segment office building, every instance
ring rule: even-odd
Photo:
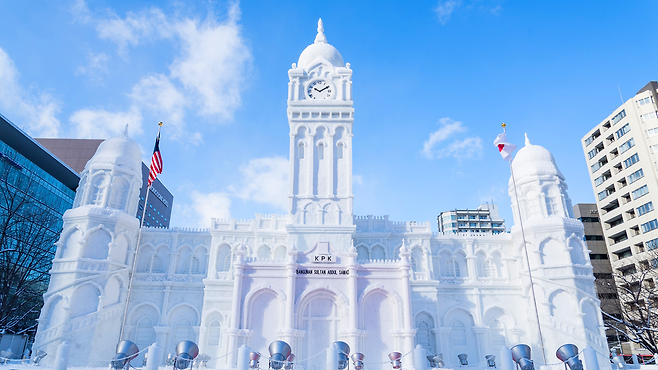
[[[7,333],[27,333],[30,337],[34,336],[39,309],[43,302],[42,296],[45,292],[50,279],[49,272],[56,249],[55,244],[62,228],[62,217],[65,211],[72,207],[79,178],[75,172],[6,118],[0,114],[0,251],[0,300],[0,329]]]
[[[36,138],[35,140],[79,174],[83,171],[85,166],[95,153],[98,147],[104,141],[96,139],[62,139]],[[148,203],[144,225],[148,227],[161,227],[168,228],[170,224],[171,211],[173,204],[173,196],[157,177],[150,188],[151,192],[148,199]],[[148,166],[142,163],[142,186],[140,190],[139,204],[136,216],[141,220],[146,193],[148,176]]]
[[[609,258],[607,246],[605,242],[603,230],[596,204],[583,203],[579,203],[573,206],[574,216],[584,224],[584,238],[590,253],[590,258],[595,279],[595,286],[598,298],[601,302],[601,310],[616,317],[620,317],[620,304],[614,280],[612,267]],[[606,330],[606,336],[610,347],[621,346],[618,333],[614,330]],[[609,320],[604,315],[604,322]]]
[[[485,204],[480,206],[476,209],[459,209],[443,212],[437,217],[439,231],[448,234],[468,233],[489,234],[497,234],[505,232],[505,221],[499,216],[498,209],[498,205],[493,204]]]

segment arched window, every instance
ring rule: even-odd
[[[160,273],[162,268],[162,262],[159,256],[155,255],[154,254],[147,262],[147,268],[151,267],[150,268],[150,272],[156,273]]]
[[[452,258],[445,262],[445,276],[452,277],[460,277],[460,268],[458,263]]]
[[[193,256],[192,256],[186,260],[185,267],[184,271],[193,274],[198,274],[199,272],[199,259]]]
[[[304,142],[300,140],[298,143],[298,158],[300,159],[304,159],[305,155],[304,150],[305,152],[305,146]]]
[[[506,344],[505,339],[505,329],[502,323],[496,319],[492,319],[489,324],[489,329],[490,339],[492,346],[497,346],[495,347],[501,346]]]
[[[109,207],[115,209],[123,210],[125,207],[125,203],[128,187],[127,182],[122,179],[118,179],[113,182],[112,188],[112,193],[109,202]]]
[[[417,264],[416,260],[413,256],[411,257],[410,258],[410,262],[412,271],[416,272],[417,270]]]
[[[497,277],[498,273],[497,274],[497,269],[495,265],[491,260],[487,259],[482,264],[482,276],[485,277]]]
[[[184,340],[194,340],[195,339],[193,335],[192,325],[190,321],[186,318],[182,318],[176,322],[174,332],[173,341],[175,345]]]
[[[452,345],[467,345],[466,333],[466,329],[464,324],[461,321],[457,320],[452,323],[451,328]]]
[[[89,204],[95,205],[102,206],[104,200],[106,189],[105,179],[106,177],[105,175],[96,176],[93,180],[92,187]]]
[[[417,344],[421,345],[425,348],[428,353],[434,353],[434,335],[432,332],[432,327],[433,325],[428,322],[430,320],[422,320],[417,323],[417,330],[416,334]]]
[[[342,159],[344,154],[343,155],[344,145],[342,142],[338,142],[336,145],[336,154],[338,159]]]
[[[221,332],[221,325],[220,325],[219,321],[215,320],[209,325],[208,334],[208,345],[213,346],[215,346],[219,345]]]
[[[323,142],[319,142],[318,145],[318,158],[319,160],[323,160],[324,158],[325,144]]]
[[[557,215],[559,212],[558,204],[557,200],[555,196],[546,195],[545,198],[547,214],[548,216],[553,215]]]
[[[366,261],[370,259],[368,250],[365,246],[361,245],[356,248],[357,250],[357,260],[360,261]]]
[[[224,267],[223,271],[229,271],[232,265],[235,260],[236,256],[234,253],[231,253],[226,256],[224,260]]]
[[[155,342],[155,332],[153,328],[153,324],[150,318],[146,317],[140,319],[137,325],[135,336],[135,343],[145,345],[149,345]]]

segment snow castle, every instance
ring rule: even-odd
[[[49,353],[42,363],[51,362],[61,341],[71,344],[72,366],[106,366],[115,353],[126,303],[128,282],[133,259],[137,259],[124,336],[143,349],[156,342],[169,354],[180,340],[192,340],[210,357],[209,368],[235,369],[237,348],[244,344],[267,357],[269,343],[277,339],[288,342],[297,358],[296,369],[320,370],[326,366],[322,351],[336,340],[347,342],[354,352],[363,352],[368,370],[389,369],[387,354],[395,351],[406,354],[419,344],[430,354],[442,354],[447,366],[459,366],[457,354],[467,354],[471,364],[482,363],[488,354],[498,355],[501,347],[525,343],[533,347],[533,358],[541,362],[541,348],[519,221],[523,222],[547,361],[556,362],[554,351],[563,344],[589,345],[602,355],[608,351],[582,224],[573,218],[566,182],[549,151],[527,141],[512,163],[517,182],[509,187],[515,211],[512,232],[498,235],[444,235],[431,232],[430,223],[396,222],[385,216],[353,216],[352,171],[352,132],[354,116],[350,65],[327,40],[320,22],[315,42],[307,47],[290,69],[287,95],[290,144],[289,214],[285,215],[257,215],[252,220],[212,219],[210,230],[143,229],[140,245],[136,248],[139,223],[135,216],[141,182],[141,157],[138,145],[125,134],[104,141],[83,171],[73,208],[66,212],[34,347]],[[406,369],[424,368],[407,355],[403,360]]]

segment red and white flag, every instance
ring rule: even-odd
[[[517,146],[508,142],[506,137],[506,133],[500,133],[494,141],[494,145],[496,145],[500,153],[504,160],[508,161],[512,161],[512,155],[513,151],[517,148]]]
[[[160,133],[158,133],[156,140],[153,154],[151,160],[150,170],[149,172],[148,187],[155,180],[158,174],[162,173],[163,165],[162,159],[159,147]]]

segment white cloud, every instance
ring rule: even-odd
[[[133,106],[128,110],[123,112],[119,111],[113,113],[102,108],[84,108],[73,113],[70,119],[74,126],[72,132],[73,136],[80,138],[105,138],[118,135],[123,132],[126,124],[129,124],[129,131],[132,136],[142,133],[142,117],[141,113],[137,107]]]
[[[363,176],[359,175],[353,175],[353,183],[355,183],[362,186],[363,184]]]
[[[46,92],[40,92],[35,86],[26,91],[19,83],[19,73],[12,60],[4,50],[0,47],[0,108],[5,115],[10,119],[14,117],[13,121],[20,127],[23,127],[31,136],[57,137],[60,129],[60,121],[54,116],[60,111],[60,104],[56,99]]]
[[[197,93],[200,97],[199,103],[202,114],[211,115],[218,115],[226,119],[232,118],[233,111],[241,104],[240,93],[242,89],[245,72],[251,59],[251,55],[242,37],[237,22],[239,13],[235,4],[231,9],[228,20],[224,23],[218,23],[209,17],[203,24],[195,20],[187,19],[177,22],[175,28],[182,44],[181,55],[174,60],[171,66],[172,77],[177,78],[188,89]]]
[[[185,109],[187,102],[186,98],[167,77],[161,74],[145,76],[132,88],[130,97],[136,105],[158,117],[168,125],[173,126],[173,137],[179,138],[183,133]]]
[[[453,12],[457,9],[462,5],[462,0],[440,0],[435,10],[437,14],[439,22],[445,25],[450,18]]]
[[[122,19],[110,11],[108,19],[98,19],[96,28],[99,38],[111,41],[117,44],[119,54],[125,56],[127,52],[128,43],[134,47],[138,45],[144,40],[150,41],[164,38],[168,38],[172,36],[172,28],[163,12],[159,9],[154,7],[138,13],[128,12],[125,18]]]
[[[225,219],[230,218],[230,213],[231,199],[227,193],[219,192],[201,193],[195,190],[190,193],[192,200],[192,207],[196,216],[194,221],[197,227],[208,228],[210,225],[211,218]]]
[[[479,158],[482,154],[482,140],[478,137],[469,137],[461,139],[455,139],[449,144],[444,146],[440,146],[443,142],[447,141],[457,134],[469,130],[460,121],[456,121],[447,117],[439,119],[440,128],[430,134],[428,139],[423,144],[421,154],[427,158],[432,159],[436,158],[453,157],[460,159],[470,159]]]
[[[107,62],[110,58],[103,52],[96,54],[90,51],[87,57],[87,66],[79,66],[76,70],[76,75],[87,75],[92,82],[96,83],[100,83],[104,78],[108,76]]]
[[[288,159],[281,157],[267,157],[252,159],[245,165],[239,169],[243,177],[240,185],[233,185],[230,188],[234,194],[244,200],[248,200],[260,203],[268,204],[285,211],[288,207],[288,182],[289,164]]]
[[[439,119],[439,124],[442,126],[436,131],[432,132],[427,140],[423,144],[422,154],[428,158],[433,158],[433,151],[436,146],[442,142],[448,139],[452,136],[457,133],[463,132],[467,130],[460,121],[455,121],[447,117]]]

